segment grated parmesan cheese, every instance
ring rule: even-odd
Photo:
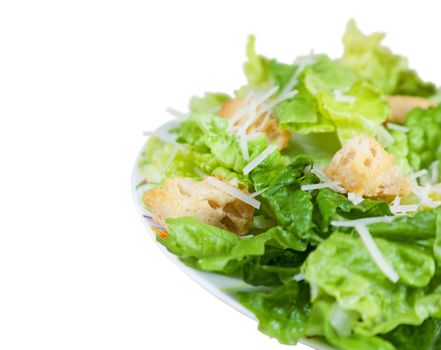
[[[232,132],[234,130],[236,122],[240,121],[248,112],[254,103],[253,92],[251,91],[250,90],[244,100],[244,105],[235,112],[228,121],[228,132]]]
[[[213,177],[207,177],[206,179],[208,183],[221,190],[242,201],[257,209],[261,208],[260,207],[260,202],[248,195],[238,189],[223,182]]]
[[[380,143],[384,148],[386,148],[390,146],[395,142],[395,138],[382,126],[380,126],[376,131],[376,137]]]
[[[356,193],[350,192],[348,194],[348,200],[352,202],[355,205],[357,205],[364,201],[364,198]]]
[[[366,247],[369,253],[374,261],[378,267],[390,281],[394,283],[398,282],[399,276],[393,268],[385,259],[368,230],[366,226],[360,224],[355,226],[355,228]]]
[[[269,187],[267,187],[263,189],[252,193],[249,195],[253,198],[254,198],[260,195],[266,191],[267,191]]]
[[[401,201],[401,197],[400,196],[396,196],[392,202],[392,206],[395,206],[400,205]]]
[[[361,225],[368,225],[376,223],[387,223],[392,222],[395,218],[395,216],[382,216],[378,217],[373,217],[358,219],[351,220],[337,221],[331,221],[331,225],[337,227],[353,227]]]
[[[244,167],[243,172],[246,176],[247,175],[254,169],[258,166],[272,153],[277,149],[277,145],[269,145],[265,150],[260,153],[260,154]]]
[[[412,212],[416,212],[418,209],[420,205],[418,204],[411,204],[407,205],[392,205],[391,204],[390,209],[394,214]]]
[[[415,173],[409,174],[409,178],[414,179],[424,176],[428,174],[428,171],[425,169],[423,169]]]
[[[336,101],[341,102],[347,103],[351,103],[351,104],[355,102],[356,98],[355,96],[349,96],[345,95],[343,91],[337,89],[333,91],[333,94]]]
[[[313,173],[323,182],[329,185],[328,187],[336,192],[343,193],[347,192],[346,191],[343,187],[339,186],[339,182],[332,181],[324,172],[320,167],[315,164],[314,164],[311,171]]]
[[[293,90],[281,95],[277,96],[276,98],[267,104],[262,107],[258,112],[260,113],[258,114],[262,114],[272,110],[275,106],[284,101],[290,99],[295,96],[298,92],[297,90]]]
[[[260,131],[264,129],[268,122],[270,117],[270,112],[267,112],[257,128],[255,129],[258,131]]]
[[[303,185],[301,186],[301,190],[306,191],[314,190],[319,189],[328,188],[332,189],[333,187],[338,186],[339,182],[338,181],[334,181],[332,182],[315,184]]]
[[[249,160],[249,154],[248,145],[248,141],[245,133],[241,131],[239,135],[239,144],[241,149],[242,155],[245,160]]]
[[[397,124],[388,122],[386,125],[387,129],[392,130],[393,130],[406,133],[409,131],[409,128],[402,125]]]
[[[248,141],[254,140],[255,139],[263,135],[263,133],[261,132],[254,132],[252,133],[247,135],[246,137]]]
[[[412,193],[414,193],[417,197],[420,202],[419,204],[424,207],[430,208],[434,208],[440,205],[441,201],[435,201],[430,197],[430,193],[433,193],[434,186],[428,185],[423,186],[419,186],[415,178],[412,178]]]
[[[309,175],[310,174],[312,170],[312,166],[311,165],[307,165],[304,169],[304,173],[305,175]]]
[[[278,89],[277,86],[264,91],[259,95],[255,96],[247,111],[248,116],[239,129],[246,134],[247,129],[252,125],[255,120],[263,113],[258,107],[260,105],[265,103]]]
[[[293,276],[293,280],[299,282],[304,280],[305,278],[303,274],[299,273],[299,274]]]

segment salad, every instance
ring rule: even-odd
[[[351,20],[343,37],[344,51],[341,58],[333,59],[324,54],[311,54],[299,57],[292,63],[283,63],[256,53],[254,36],[249,37],[244,67],[247,83],[230,94],[210,93],[190,99],[189,113],[169,111],[177,117],[173,122],[151,134],[137,164],[144,180],[139,186],[144,206],[154,222],[157,241],[192,268],[241,278],[248,285],[261,287],[239,292],[240,302],[256,315],[261,331],[285,344],[294,344],[303,338],[319,339],[340,350],[441,349],[441,143],[441,110],[437,86],[421,79],[404,58],[382,45],[383,33],[364,35]]]

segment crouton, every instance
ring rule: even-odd
[[[192,216],[204,223],[212,225],[229,230],[239,235],[246,234],[253,219],[254,208],[238,199],[214,187],[205,180],[201,181],[197,181],[190,178],[179,177],[166,180],[161,188],[154,188],[145,192],[143,196],[143,201],[146,207],[152,211],[153,215],[153,220],[166,229],[166,219],[187,216]]]
[[[341,186],[348,192],[352,192],[365,197],[382,197],[403,196],[410,192],[411,184],[409,179],[403,176],[394,162],[394,157],[383,149],[383,148],[376,140],[366,136],[356,136],[345,143],[343,147],[334,156],[330,164],[325,170],[326,174],[334,181],[339,181]]]
[[[407,115],[410,111],[418,107],[424,109],[437,106],[434,102],[425,98],[413,96],[400,96],[386,96],[386,98],[391,107],[391,114],[388,118],[388,121],[396,123],[404,123]]]
[[[270,141],[276,143],[279,149],[287,148],[291,135],[287,130],[281,129],[278,120],[274,117],[270,115],[267,119],[266,112],[257,118],[250,126],[247,130],[247,133],[252,133],[258,131],[265,133]],[[230,99],[223,104],[219,112],[220,116],[226,119],[231,118],[244,104],[243,100],[237,99]],[[245,121],[239,120],[233,125],[237,126],[241,125]]]

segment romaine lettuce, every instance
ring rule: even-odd
[[[357,313],[343,310],[334,300],[327,300],[321,300],[314,302],[309,320],[308,321],[306,333],[309,336],[321,336],[325,338],[328,343],[342,350],[396,350],[392,344],[378,337],[372,336],[365,336],[351,333],[352,327],[358,317]]]
[[[194,148],[174,143],[166,142],[154,136],[149,138],[139,160],[138,165],[140,175],[151,183],[159,183],[164,179],[170,177],[182,176],[199,177],[198,171],[210,174],[213,170],[219,166],[217,162],[209,154],[196,151]]]
[[[345,50],[341,61],[343,65],[349,68],[353,71],[361,78],[369,81],[381,90],[382,94],[395,95],[429,96],[435,93],[436,88],[433,84],[424,82],[419,78],[415,71],[409,69],[407,59],[402,56],[394,54],[386,47],[381,45],[385,35],[382,33],[374,33],[368,36],[364,35],[358,28],[354,20],[351,20],[348,24],[343,40]]]
[[[440,312],[441,308],[440,302],[441,294],[434,294],[423,289],[429,285],[435,272],[435,263],[431,254],[422,250],[416,245],[394,242],[378,238],[374,240],[387,260],[399,275],[400,281],[396,284],[390,282],[375,264],[361,240],[357,237],[340,233],[334,233],[325,241],[318,246],[316,250],[309,255],[303,267],[305,278],[310,284],[336,299],[342,309],[354,311],[360,313],[360,320],[352,327],[355,333],[365,336],[373,336],[380,333],[387,333],[401,324],[420,325],[427,317]]]
[[[294,88],[299,91],[294,97],[278,104],[274,109],[274,114],[280,121],[282,127],[301,134],[337,132],[340,142],[343,143],[353,136],[363,133],[372,136],[376,135],[380,126],[385,120],[389,112],[389,106],[377,90],[365,82],[357,81],[356,75],[346,68],[324,55],[314,56],[308,64],[295,63],[290,65],[280,63],[275,60],[270,60],[256,54],[254,50],[254,36],[248,44],[248,61],[245,65],[249,86],[274,85],[279,87],[279,93],[296,74],[298,82]],[[346,101],[351,98],[354,101]]]
[[[441,349],[441,320],[432,318],[427,320],[421,325],[417,327],[406,325],[401,325],[389,333],[385,334],[383,337],[395,345],[398,350],[436,350]]]
[[[295,235],[282,229],[281,227],[275,227],[264,233],[244,239],[240,239],[236,234],[211,225],[204,224],[191,217],[182,217],[184,218],[167,219],[168,235],[164,236],[158,235],[156,240],[163,245],[172,253],[180,257],[183,261],[192,266],[205,271],[214,271],[230,274],[240,269],[247,261],[253,257],[263,256],[269,246],[280,250],[289,249],[300,251],[304,251],[306,248],[305,244]]]
[[[310,313],[309,288],[307,284],[291,281],[290,283],[276,288],[269,292],[239,292],[239,298],[241,303],[254,313],[259,321],[259,330],[271,337],[275,337],[280,342],[284,344],[296,344],[299,339],[305,335],[306,325]]]
[[[424,110],[422,109],[415,109],[407,115],[405,124],[409,129],[407,134],[408,142],[409,154],[408,156],[410,164],[415,171],[422,169],[427,169],[431,166],[433,162],[438,161],[437,169],[441,170],[441,145],[440,141],[441,137],[441,104],[440,106]]]

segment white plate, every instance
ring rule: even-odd
[[[226,276],[219,274],[209,272],[205,272],[190,268],[184,264],[174,255],[168,252],[164,246],[156,242],[154,233],[151,228],[155,226],[150,218],[146,216],[146,212],[142,205],[141,197],[142,191],[136,188],[138,184],[144,180],[138,170],[138,164],[139,158],[143,150],[142,149],[133,168],[131,188],[133,197],[137,209],[146,230],[157,248],[159,249],[186,274],[197,283],[223,302],[232,307],[241,313],[257,321],[256,317],[249,311],[239,303],[236,292],[239,290],[247,290],[257,288],[247,284],[239,278]],[[305,339],[300,342],[315,349],[320,350],[335,350],[334,348],[314,340]]]

